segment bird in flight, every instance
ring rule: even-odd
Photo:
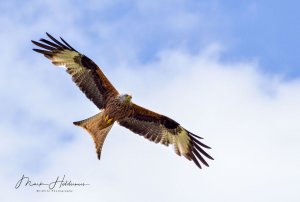
[[[124,127],[144,137],[153,142],[163,144],[167,146],[170,144],[174,145],[175,152],[180,156],[184,156],[186,159],[191,160],[200,168],[202,168],[200,162],[205,165],[209,166],[204,157],[214,160],[204,149],[210,149],[210,147],[204,144],[199,139],[204,139],[194,134],[182,127],[179,123],[168,117],[158,113],[151,111],[132,102],[132,96],[128,94],[120,94],[115,88],[96,64],[90,59],[76,50],[60,37],[61,42],[46,32],[49,39],[40,39],[40,43],[32,40],[32,43],[43,49],[32,49],[35,51],[42,54],[47,58],[51,60],[54,65],[65,67],[67,72],[71,75],[72,79],[84,94],[99,108],[100,112],[92,117],[80,121],[74,122],[74,125],[82,127],[90,134],[94,141],[98,159],[100,159],[102,147],[106,137],[115,122]]]

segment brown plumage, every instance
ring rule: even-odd
[[[43,49],[32,49],[35,51],[42,54],[46,57],[51,60],[54,65],[65,66],[67,72],[71,75],[72,79],[82,91],[101,111],[94,116],[84,120],[73,123],[87,130],[94,140],[98,157],[100,159],[102,147],[106,137],[115,122],[144,137],[156,143],[161,143],[167,146],[173,143],[176,154],[182,155],[189,160],[192,160],[201,169],[201,163],[208,166],[204,157],[214,160],[211,156],[205,152],[203,148],[209,149],[211,148],[204,144],[199,139],[203,139],[183,128],[180,124],[168,117],[151,111],[135,104],[131,102],[131,96],[126,94],[120,95],[118,91],[113,86],[100,69],[92,60],[77,51],[64,40],[59,41],[46,32],[51,41],[44,39],[40,39],[40,42],[32,41],[35,45]]]

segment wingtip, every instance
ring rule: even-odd
[[[31,40],[31,42],[35,45],[39,46],[39,42],[35,41],[36,40]]]
[[[202,169],[202,168],[196,157],[195,158],[194,154],[191,154],[191,160],[195,163],[198,168]]]
[[[38,53],[41,53],[39,49],[37,49],[33,48],[32,50]]]
[[[47,32],[46,31],[46,35],[51,39],[55,38],[50,34]]]
[[[44,50],[33,48],[32,50],[36,52],[44,54]]]
[[[35,45],[39,47],[41,47],[41,44],[38,42],[34,40],[31,40],[31,42]]]
[[[187,131],[191,136],[201,139],[205,139],[189,131]]]

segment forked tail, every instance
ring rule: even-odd
[[[94,141],[96,149],[97,156],[100,161],[102,147],[106,137],[113,125],[113,122],[111,125],[104,127],[102,126],[103,118],[103,113],[101,112],[91,117],[81,121],[73,122],[74,125],[82,127],[88,131],[88,132],[92,137]]]

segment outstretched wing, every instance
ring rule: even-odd
[[[106,77],[97,65],[90,59],[77,51],[61,38],[61,42],[54,38],[50,34],[46,33],[50,40],[40,39],[40,42],[33,41],[31,42],[43,49],[32,49],[35,51],[42,54],[46,57],[51,60],[54,65],[62,66],[66,66],[66,70],[72,77],[72,79],[76,84],[89,99],[100,109],[104,108],[109,98],[115,96],[119,94],[118,92]]]
[[[213,160],[211,156],[205,152],[203,148],[211,149],[209,147],[201,142],[200,141],[202,138],[190,132],[183,128],[180,124],[173,120],[165,116],[151,111],[135,104],[133,104],[133,112],[130,116],[123,119],[119,120],[119,124],[144,137],[156,143],[161,143],[167,146],[170,144],[174,145],[175,152],[180,156],[182,155],[189,160],[193,160],[196,165],[201,168],[199,161],[204,165],[209,166],[203,156]]]

